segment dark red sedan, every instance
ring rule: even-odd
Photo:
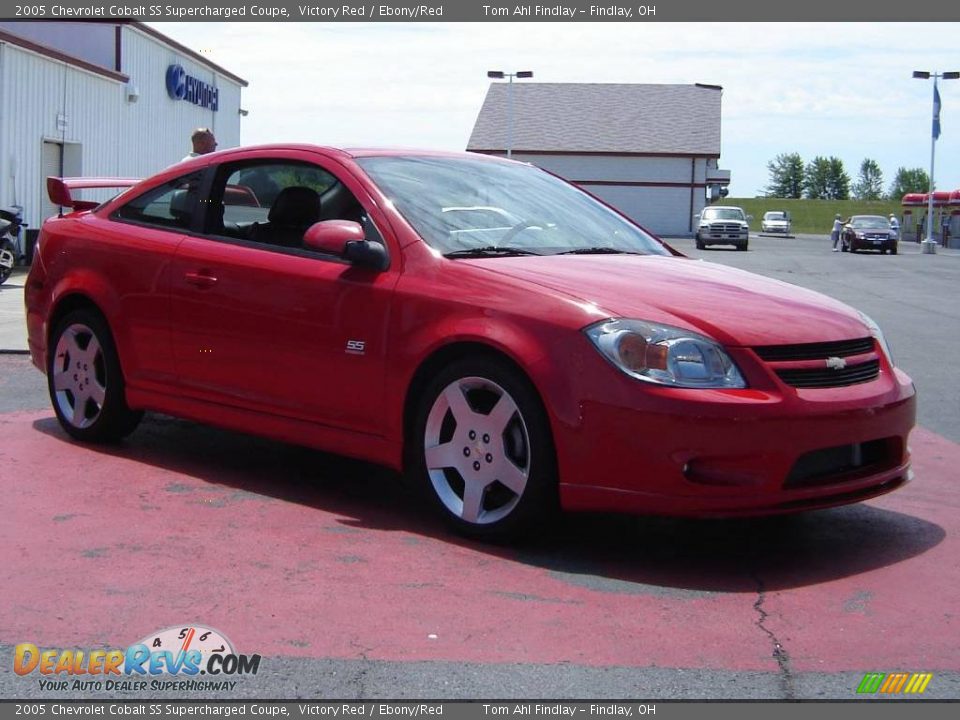
[[[221,151],[176,165],[101,204],[72,197],[80,186],[131,185],[133,181],[50,179],[51,195],[74,212],[45,222],[25,293],[32,361],[47,374],[53,409],[66,432],[83,441],[115,441],[133,430],[147,409],[370,460],[412,474],[442,514],[465,533],[496,536],[531,529],[554,508],[707,516],[780,513],[855,502],[893,490],[910,479],[907,439],[916,417],[913,382],[895,366],[878,327],[863,314],[818,293],[733,269],[688,259],[578,188],[530,165],[477,155],[279,145]]]

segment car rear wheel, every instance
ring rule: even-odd
[[[475,537],[505,539],[528,533],[551,515],[557,506],[556,460],[546,414],[537,394],[525,377],[506,362],[493,357],[463,359],[448,365],[427,387],[420,406],[414,432],[417,445],[413,468],[419,485],[424,488],[441,515],[460,532]]]
[[[47,376],[49,393],[58,420],[66,432],[76,439],[91,442],[106,442],[119,440],[134,430],[142,417],[142,412],[131,410],[126,404],[124,382],[115,346],[107,324],[100,315],[90,310],[77,310],[65,316],[55,327],[50,344],[54,349],[49,355]]]

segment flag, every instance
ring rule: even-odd
[[[940,120],[941,100],[936,83],[934,85],[933,116],[932,127],[932,136],[934,140],[938,139],[941,133]]]

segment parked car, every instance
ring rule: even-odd
[[[907,438],[915,420],[915,392],[910,378],[896,368],[877,324],[854,309],[814,292],[732,268],[690,260],[580,189],[528,164],[479,155],[275,145],[220,151],[180,163],[147,180],[48,179],[51,198],[69,212],[44,223],[25,292],[31,361],[46,374],[53,409],[63,430],[82,442],[116,441],[134,430],[146,409],[373,461],[409,474],[438,512],[459,530],[478,537],[536,531],[553,509],[717,516],[776,514],[855,502],[894,490],[910,479]],[[244,171],[260,168],[277,187],[276,197],[242,191]],[[130,186],[102,204],[73,198],[78,187]]]
[[[892,228],[888,218],[882,216],[866,215],[855,215],[850,217],[843,228],[841,237],[842,241],[841,246],[842,251],[856,252],[860,250],[877,250],[886,255],[888,251],[892,254],[898,254],[898,232]]]
[[[775,233],[789,235],[791,231],[791,219],[789,213],[785,211],[769,211],[764,214],[761,223],[761,231],[765,233]]]
[[[697,229],[695,233],[696,247],[701,250],[710,245],[734,245],[738,250],[747,251],[749,242],[749,221],[753,216],[747,216],[741,208],[732,206],[712,206],[704,209],[699,215]]]

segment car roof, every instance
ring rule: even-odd
[[[298,151],[315,153],[327,156],[357,158],[380,156],[405,157],[441,157],[455,159],[474,159],[505,163],[514,161],[486,154],[457,151],[394,147],[365,147],[343,148],[303,143],[277,143],[235,147],[200,156],[193,159],[227,159],[234,156],[242,156],[249,153],[279,151]]]

